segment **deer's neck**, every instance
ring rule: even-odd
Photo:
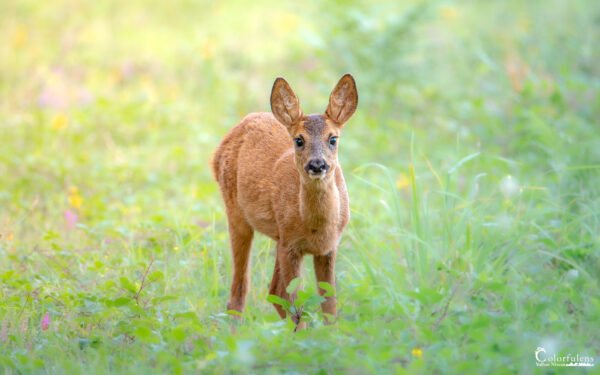
[[[340,207],[339,194],[335,180],[335,176],[332,176],[325,181],[310,181],[301,184],[300,193],[300,211],[302,220],[305,227],[313,232],[322,230],[329,226],[336,225],[339,220]]]

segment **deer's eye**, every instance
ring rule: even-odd
[[[337,143],[338,138],[337,136],[333,136],[329,138],[329,143],[331,146],[335,146]]]
[[[294,140],[296,147],[300,148],[301,147],[304,145],[304,139],[301,137],[297,137],[295,138],[294,139]]]

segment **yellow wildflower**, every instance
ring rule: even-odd
[[[396,182],[396,187],[399,189],[404,189],[410,186],[410,179],[405,175],[407,174],[401,173]]]
[[[53,118],[51,126],[53,127],[51,128],[58,131],[67,127],[68,123],[68,119],[66,115],[64,114],[58,114]]]
[[[444,6],[440,9],[440,13],[443,19],[447,21],[451,21],[457,18],[458,14],[458,12],[455,7],[449,6]]]
[[[205,40],[201,46],[200,49],[200,54],[203,59],[207,60],[211,59],[214,55],[214,51],[215,47],[214,43],[210,40]]]
[[[12,44],[14,48],[19,48],[23,46],[26,43],[28,36],[26,28],[24,26],[20,25],[21,26],[17,26],[12,36]]]
[[[296,31],[300,24],[300,18],[296,14],[288,12],[284,12],[277,15],[275,22],[275,27],[278,33],[288,34]]]
[[[79,193],[79,191],[77,187],[72,185],[69,189],[68,197],[68,201],[71,207],[72,207],[76,209],[80,209],[82,205],[83,201],[83,199]]]
[[[423,350],[420,348],[418,347],[416,347],[412,349],[411,354],[416,358],[421,359],[423,355]]]

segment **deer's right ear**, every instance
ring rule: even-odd
[[[341,127],[346,123],[356,110],[358,103],[358,95],[355,81],[351,74],[345,74],[339,81],[330,95],[329,104],[326,111],[326,115]]]
[[[271,105],[271,109],[276,119],[290,130],[292,126],[298,123],[302,116],[302,112],[300,108],[299,100],[287,82],[282,78],[280,77],[275,80],[272,90],[270,99]]]

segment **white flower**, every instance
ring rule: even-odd
[[[510,175],[508,175],[502,179],[500,183],[499,189],[506,199],[509,199],[514,196],[518,194],[520,190],[520,188],[517,180]]]
[[[566,272],[566,278],[572,280],[577,279],[579,275],[579,271],[576,269],[570,269],[570,270]]]

